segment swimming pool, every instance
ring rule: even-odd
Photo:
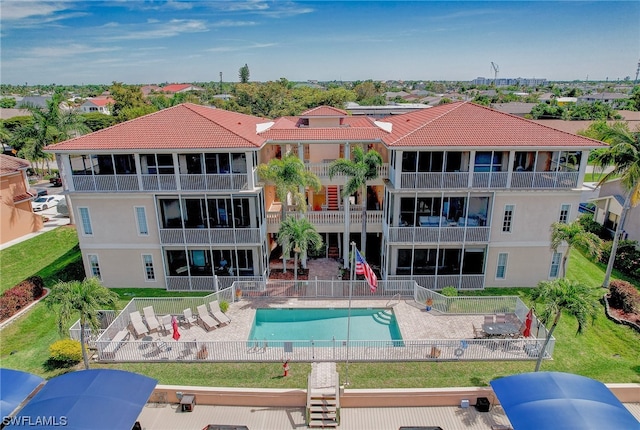
[[[305,340],[326,341],[334,340],[339,341],[347,340],[349,308],[304,308],[300,309],[280,308],[266,308],[257,310],[248,340],[287,341]],[[393,310],[381,308],[352,308],[349,339],[354,341],[361,340],[403,340]]]

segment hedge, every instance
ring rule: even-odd
[[[0,297],[0,320],[4,320],[11,317],[23,308],[42,296],[44,289],[44,283],[41,277],[37,276],[33,276],[23,281],[19,284],[4,292]]]

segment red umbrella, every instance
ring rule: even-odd
[[[178,341],[181,335],[180,334],[178,328],[178,322],[176,317],[174,316],[173,315],[172,320],[173,336],[172,336],[174,340]]]
[[[525,322],[525,328],[523,332],[523,336],[525,337],[529,337],[531,333],[531,327],[533,316],[533,311],[531,308],[527,314]]]

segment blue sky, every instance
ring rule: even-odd
[[[492,77],[491,61],[499,65],[499,77],[532,77],[559,80],[589,79],[594,80],[634,78],[640,54],[640,1],[536,1],[532,2],[436,1],[210,1],[67,1],[2,0],[0,7],[1,31],[1,82],[13,84],[108,84],[112,82],[139,83],[218,81],[222,72],[224,81],[238,81],[238,68],[248,63],[251,81],[276,80],[283,77],[292,81],[321,80],[471,80],[479,76]]]

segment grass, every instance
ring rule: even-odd
[[[544,362],[541,369],[575,373],[606,382],[640,382],[640,334],[625,326],[618,325],[610,321],[601,313],[582,335],[576,335],[577,323],[566,315],[562,317],[555,334],[557,340],[553,360]],[[511,374],[533,371],[534,361],[476,361],[466,362],[350,363],[347,369],[351,388],[399,388],[473,386],[487,386],[492,379]],[[282,378],[282,363],[122,363],[118,364],[91,364],[96,368],[120,369],[147,375],[157,379],[162,384],[209,386],[283,388],[304,388],[311,367],[309,363],[290,363],[290,377]],[[49,378],[69,370],[47,369],[48,346],[59,338],[56,327],[56,317],[40,302],[27,314],[1,332],[0,358],[4,367],[19,369]],[[70,238],[68,231],[57,229],[23,243],[28,251],[18,249],[22,243],[0,253],[3,277],[11,275],[14,281],[2,280],[2,285],[10,285],[35,273],[45,273],[49,284],[61,275],[65,260],[77,264],[80,258],[76,239]],[[594,299],[605,292],[599,287],[604,276],[604,265],[592,263],[576,250],[570,256],[567,276],[593,287]],[[121,298],[119,306],[123,307],[132,297],[198,296],[204,293],[178,293],[157,289],[119,288],[114,290]],[[530,304],[530,288],[489,288],[475,295],[517,295]],[[31,271],[12,263],[10,271],[5,271],[8,250],[13,251],[12,258],[26,258],[33,265]],[[337,363],[342,379],[346,374],[346,363]],[[46,257],[37,255],[39,250],[45,250]],[[49,247],[55,248],[58,255],[49,257],[53,252]],[[614,271],[614,279],[620,275]]]

